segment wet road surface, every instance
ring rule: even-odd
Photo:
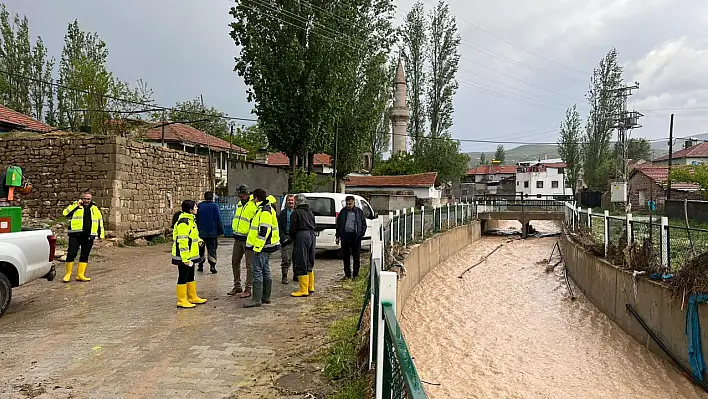
[[[56,281],[38,280],[13,291],[13,300],[7,314],[0,319],[0,398],[172,398],[183,397],[206,398],[248,398],[281,397],[274,387],[275,368],[284,364],[304,339],[315,344],[308,316],[316,298],[293,298],[289,296],[296,284],[280,284],[280,253],[273,254],[270,263],[274,279],[272,304],[257,309],[244,309],[240,306],[247,300],[226,296],[233,284],[230,262],[232,240],[224,240],[219,248],[219,274],[197,273],[198,294],[210,301],[193,309],[177,309],[175,296],[176,270],[170,263],[170,244],[143,248],[108,248],[92,256],[87,273],[92,282],[63,284],[60,280],[63,272],[59,270]],[[341,261],[323,256],[315,264],[318,294],[323,297],[335,280],[342,276]]]
[[[430,384],[424,384],[430,398],[704,398],[706,394],[696,388],[668,362],[650,352],[626,334],[593,305],[574,286],[575,301],[570,300],[560,266],[552,273],[545,273],[547,262],[537,263],[548,258],[557,238],[534,238],[523,240],[500,237],[486,237],[461,251],[432,271],[412,293],[403,311],[402,326],[421,378]],[[505,244],[484,262],[467,272],[462,280],[457,277],[500,244]]]

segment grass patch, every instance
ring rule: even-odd
[[[332,301],[326,305],[327,311],[332,311],[342,315],[328,327],[328,339],[329,345],[324,354],[324,373],[329,381],[339,385],[339,390],[327,397],[333,399],[365,399],[368,386],[366,375],[361,373],[358,367],[359,340],[357,336],[357,325],[360,312],[364,302],[369,275],[368,268],[362,267],[362,275],[356,280],[348,280],[342,283],[343,289],[346,293],[340,301]]]
[[[165,244],[171,241],[172,240],[168,240],[166,236],[162,235],[158,235],[151,238],[148,242],[149,245],[154,245]]]

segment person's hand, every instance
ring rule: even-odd
[[[340,244],[340,239],[338,236],[335,241],[337,246],[338,245]]]
[[[81,199],[77,200],[77,204],[81,206],[85,205],[83,203],[83,199],[79,198]]]
[[[203,247],[205,243],[203,242],[205,241],[200,241],[198,245],[201,247]]]

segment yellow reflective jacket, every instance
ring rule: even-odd
[[[76,233],[82,233],[84,226],[84,213],[86,208],[80,205],[79,205],[78,201],[71,204],[63,210],[63,215],[69,219],[69,234]],[[99,209],[95,203],[91,203],[89,207],[91,214],[91,224],[90,235],[94,237],[105,238],[105,230],[102,215]]]
[[[274,252],[280,248],[279,230],[275,208],[276,200],[273,196],[268,196],[266,200],[257,204],[257,209],[251,221],[246,244],[247,249],[251,249],[255,252]]]
[[[234,218],[232,222],[232,228],[235,240],[246,241],[249,231],[251,221],[256,211],[257,207],[251,194],[249,201],[244,204],[240,201],[237,204]]]
[[[183,264],[188,264],[199,261],[200,257],[199,252],[199,245],[202,240],[199,236],[194,214],[182,212],[179,216],[177,223],[173,227],[172,263],[176,265]]]

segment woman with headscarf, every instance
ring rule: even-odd
[[[290,237],[294,242],[293,253],[293,262],[294,274],[298,277],[299,287],[298,291],[291,293],[292,296],[297,297],[307,296],[315,291],[313,266],[314,268],[316,239],[315,226],[315,217],[313,213],[310,209],[306,197],[302,194],[295,195],[295,208],[291,216],[290,228],[288,233]]]
[[[202,304],[208,301],[199,297],[196,292],[195,271],[195,267],[200,261],[199,246],[204,244],[199,236],[198,229],[195,220],[198,208],[195,202],[191,200],[184,200],[181,205],[181,212],[175,214],[172,221],[173,231],[172,263],[178,267],[178,279],[176,288],[177,300],[177,306],[183,308],[190,308],[195,307],[195,304]]]

